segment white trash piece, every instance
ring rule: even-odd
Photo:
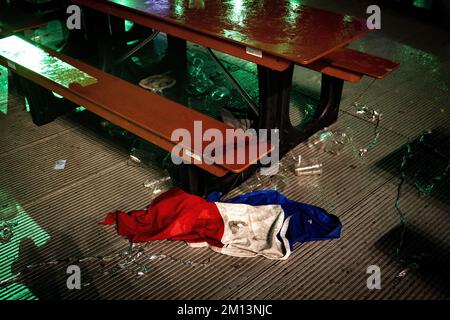
[[[55,163],[54,169],[57,170],[61,170],[65,169],[66,161],[67,160],[57,160]]]

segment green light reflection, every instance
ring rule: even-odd
[[[0,281],[16,276],[12,270],[13,263],[19,258],[20,243],[23,239],[30,238],[38,248],[47,243],[50,237],[28,214],[17,201],[6,193],[0,190],[0,219],[17,222],[17,226],[15,227],[13,236],[9,242],[0,244]],[[0,300],[38,300],[31,291],[22,283],[15,283],[0,289]]]
[[[30,106],[28,101],[26,97],[24,97],[25,103],[26,112],[30,112]]]
[[[242,4],[242,0],[235,0],[234,2],[233,0],[233,5],[232,12],[229,17],[232,22],[240,26],[241,27],[245,27],[245,26],[243,22],[244,19],[246,14],[245,9]]]
[[[426,66],[428,71],[431,73],[435,73],[441,71],[442,67],[438,57],[429,52],[423,51],[419,49],[403,44],[402,45],[395,47],[393,53],[394,54],[393,59],[394,59],[403,63],[409,63],[414,64],[420,66]]]
[[[125,20],[125,31],[128,32],[131,30],[134,24],[134,22],[127,20]]]
[[[0,112],[6,115],[8,110],[8,69],[0,65]]]
[[[127,42],[127,45],[130,46],[137,44],[139,41],[137,38],[136,40],[132,40]]]
[[[431,6],[431,1],[427,0],[415,0],[413,4],[416,7],[426,9],[431,9],[432,5]]]
[[[290,24],[292,26],[296,26],[297,22],[298,19],[301,18],[302,14],[298,12],[302,7],[302,0],[293,0],[291,1],[290,1],[287,9],[288,9],[287,13],[285,17],[286,22]]]
[[[16,64],[20,65],[57,83],[67,88],[72,83],[78,83],[83,86],[85,86],[96,83],[97,79],[74,67],[57,58],[50,55],[43,50],[24,40],[16,36],[11,36],[6,38],[0,39],[0,55]]]
[[[346,22],[349,23],[353,21],[353,17],[349,15],[344,15],[343,19],[345,23]]]
[[[179,18],[183,16],[184,14],[184,0],[175,0],[174,3],[174,13],[177,18]]]

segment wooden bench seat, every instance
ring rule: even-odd
[[[304,67],[347,81],[354,82],[359,81],[363,76],[367,76],[378,79],[382,79],[399,67],[399,63],[348,48],[341,48],[310,64]]]
[[[322,59],[332,66],[378,79],[382,79],[394,70],[399,67],[399,63],[395,62],[376,56],[348,48],[342,48],[331,53]]]
[[[0,40],[0,64],[4,65],[21,76],[68,99],[76,104],[81,105],[105,119],[170,152],[177,143],[171,140],[172,131],[183,128],[189,131],[193,140],[195,136],[194,129],[194,121],[202,121],[202,135],[205,130],[214,128],[219,130],[225,138],[226,129],[232,129],[232,127],[198,112],[185,107],[170,100],[106,73],[84,63],[49,49],[41,49],[16,36],[11,36]],[[237,141],[246,141],[245,135],[238,135],[236,142],[229,146],[222,145],[231,148],[236,155],[243,147],[246,158],[245,164],[208,164],[204,161],[198,166],[216,176],[222,177],[229,172],[238,173],[242,172],[270,152],[272,148],[265,143],[257,144],[257,150],[268,150],[256,157],[249,150],[251,146],[247,143],[240,145]],[[201,141],[200,146],[182,145],[186,152],[182,157],[191,160],[201,157],[203,150],[210,142]]]
[[[333,66],[325,60],[320,59],[309,64],[301,67],[304,67],[327,75],[333,77],[354,83],[358,82],[363,76],[362,74],[354,72],[348,70]]]

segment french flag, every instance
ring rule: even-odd
[[[135,243],[169,239],[175,241],[184,241],[192,247],[202,247],[206,246],[220,253],[240,257],[250,257],[261,256],[271,259],[283,260],[288,258],[293,249],[293,245],[297,242],[301,243],[311,241],[335,239],[340,237],[342,225],[337,217],[320,208],[291,200],[274,190],[256,191],[227,200],[221,201],[221,193],[212,193],[205,199],[185,192],[178,188],[173,188],[157,197],[145,210],[135,210],[128,213],[119,211],[109,213],[102,223],[106,225],[116,225],[117,233]]]

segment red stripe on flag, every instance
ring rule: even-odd
[[[172,240],[181,240],[189,242],[206,242],[211,245],[218,247],[223,247],[221,241],[224,231],[224,225],[222,217],[215,203],[209,202],[202,198],[185,192],[178,188],[174,188],[164,193],[158,197],[148,206],[146,210],[135,210],[128,213],[122,211],[110,212],[101,223],[107,225],[115,224],[118,234],[127,238],[132,242],[144,242],[167,239]]]

